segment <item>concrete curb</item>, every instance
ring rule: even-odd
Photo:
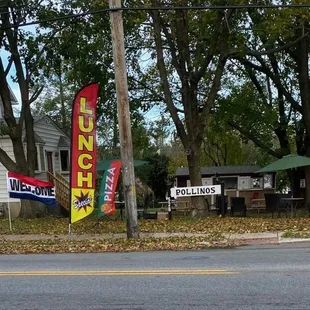
[[[224,234],[223,236],[227,241],[240,242],[243,244],[276,244],[304,242],[310,242],[310,239],[300,238],[282,238],[282,232],[274,232],[272,233],[256,233],[234,234]],[[98,239],[113,239],[126,238],[126,233],[120,233],[118,234],[106,234],[64,235],[1,235],[0,240],[9,241],[20,241],[51,240],[75,240]],[[150,238],[157,238],[180,237],[205,237],[209,234],[195,233],[141,233],[140,236],[141,239]]]
[[[310,239],[308,238],[284,238],[280,240],[279,243],[295,243],[306,242],[310,242]]]

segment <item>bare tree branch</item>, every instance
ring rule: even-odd
[[[204,42],[198,42],[200,43],[196,53],[195,58],[199,59],[201,56],[206,50],[207,48],[208,52],[207,54],[204,58],[204,61],[200,68],[196,68],[196,72],[191,76],[190,80],[192,84],[197,84],[204,75],[205,75],[206,71],[212,60],[220,37],[222,20],[223,20],[223,13],[222,11],[218,11],[213,34],[211,42],[212,42],[212,46],[206,46],[206,44],[201,44]]]
[[[10,71],[11,68],[13,63],[13,59],[14,58],[10,57],[8,63],[7,67],[6,68],[4,73],[6,77]]]
[[[214,164],[216,166],[218,166],[219,165],[215,158],[212,155],[212,153],[210,149],[210,145],[208,143],[205,139],[203,139],[204,147],[204,149],[203,147],[205,153],[211,160]]]
[[[44,88],[44,86],[41,86],[37,88],[32,95],[29,100],[29,104],[33,103],[40,95],[42,92]]]
[[[268,92],[269,104],[271,107],[273,99],[272,97],[272,93],[270,79],[267,75],[266,77],[267,87]]]
[[[259,59],[262,61],[261,66],[255,64],[248,60],[244,58],[239,58],[239,60],[243,65],[248,66],[254,69],[267,75],[273,82],[278,89],[281,89],[282,92],[286,98],[291,104],[295,110],[301,113],[302,112],[302,108],[301,107],[298,103],[292,96],[284,87],[279,76],[274,74],[271,70],[267,67],[262,59]]]
[[[0,94],[2,99],[2,103],[4,108],[4,118],[10,128],[12,129],[17,127],[17,124],[15,119],[11,102],[11,99],[10,92],[6,78],[5,71],[3,65],[2,59],[0,57],[0,86],[1,84],[0,90]]]
[[[9,171],[18,173],[20,171],[18,171],[16,163],[14,162],[2,148],[0,148],[0,161],[7,170]]]
[[[259,51],[261,52],[250,50],[246,50],[246,54],[251,56],[255,56],[272,55],[276,53],[287,49],[294,46],[305,38],[309,36],[309,35],[308,31],[307,33],[299,37],[295,40],[291,42],[287,43],[282,46],[276,48],[272,48],[265,51]]]
[[[162,42],[161,33],[160,13],[154,10],[151,14],[153,21],[154,30],[156,47],[157,55],[157,65],[160,73],[162,86],[163,86],[165,98],[166,103],[172,118],[176,126],[178,134],[182,140],[184,147],[188,147],[188,138],[183,124],[178,116],[178,112],[173,102],[172,95],[169,85],[168,77],[168,73],[166,69],[163,52],[163,46]],[[157,4],[157,0],[152,0],[152,3],[155,7]]]
[[[268,103],[264,89],[261,84],[257,78],[257,77],[254,71],[251,67],[246,67],[246,71],[248,74],[252,82],[261,96],[261,98],[266,106],[269,107],[270,107],[270,102]]]
[[[255,145],[259,147],[263,150],[267,152],[269,154],[277,158],[281,158],[281,155],[280,155],[275,151],[264,143],[257,137],[253,134],[251,133],[247,130],[243,128],[239,125],[231,121],[229,121],[228,124],[229,125],[237,130],[243,135],[249,138]]]

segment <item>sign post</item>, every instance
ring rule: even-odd
[[[221,204],[220,209],[222,217],[223,216],[225,216],[225,200],[224,187],[224,183],[222,183],[224,182],[220,183],[221,189]]]
[[[167,199],[168,201],[168,220],[172,220],[171,204],[171,199],[169,195]]]

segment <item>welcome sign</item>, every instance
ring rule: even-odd
[[[10,198],[14,198],[21,199],[38,201],[48,205],[53,205],[56,203],[55,194],[55,188],[53,184],[48,182],[43,181],[30,177],[25,176],[11,172],[7,172],[7,188]]]
[[[75,98],[73,107],[72,118],[71,158],[71,175],[70,182],[71,194],[70,223],[73,223],[87,216],[93,212],[94,208],[94,204],[96,173],[96,110],[98,95],[98,83],[94,83],[86,86],[79,91]]]

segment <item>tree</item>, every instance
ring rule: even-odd
[[[51,97],[49,92],[42,98],[41,111],[45,111],[54,117],[59,124],[67,114],[58,112],[63,110],[63,98],[67,107],[67,94],[74,96],[74,92],[85,84],[95,81],[100,82],[100,91],[97,109],[97,127],[100,156],[119,156],[119,133],[118,128],[114,74],[114,67],[112,53],[110,18],[108,12],[100,14],[92,14],[77,18],[63,21],[65,27],[54,37],[53,45],[49,50],[50,59],[49,64],[50,84],[55,92]],[[145,96],[143,85],[135,69],[142,53],[142,38],[138,36],[140,24],[145,13],[132,15],[126,15],[124,19],[126,50],[126,60],[129,65],[128,73],[131,117],[133,131],[138,132],[134,138],[136,143],[135,154],[140,156],[139,143],[147,144],[141,114],[148,110],[149,106],[153,104],[151,96]],[[76,13],[108,9],[108,1],[100,1],[71,0],[60,3],[53,17],[61,17],[65,12]],[[64,110],[71,114],[71,104],[68,104],[69,108]],[[49,16],[49,10],[45,15]]]
[[[8,135],[12,142],[13,149],[15,160],[11,159],[4,150],[0,147],[0,160],[7,170],[29,176],[33,176],[35,171],[36,155],[37,154],[33,127],[33,118],[31,110],[31,105],[39,96],[43,88],[41,82],[41,71],[44,61],[43,61],[50,38],[54,36],[58,29],[50,32],[40,33],[36,36],[31,32],[19,28],[19,25],[27,21],[32,20],[37,17],[39,10],[44,8],[41,0],[18,0],[13,2],[8,0],[3,0],[1,4],[0,13],[0,47],[1,51],[0,64],[0,94],[3,104],[5,125],[2,129],[1,135]],[[21,104],[20,115],[17,120],[14,116],[9,87],[11,80],[11,75],[14,82],[18,84],[21,96]],[[20,217],[29,218],[35,217],[36,206],[28,201],[22,201]],[[24,134],[26,138],[26,149],[24,149]],[[7,62],[5,58],[6,54],[8,55]]]
[[[247,140],[247,138],[229,125],[226,118],[222,116],[222,110],[216,112],[212,115],[209,118],[208,124],[206,128],[205,137],[203,143],[203,147],[204,155],[202,161],[203,165],[207,166],[248,165],[259,165],[257,166],[265,165],[267,157],[265,153],[252,142]],[[237,108],[234,113],[239,116]],[[222,105],[220,109],[224,109]],[[228,112],[226,108],[224,112]]]
[[[167,140],[168,140],[170,134],[169,129],[171,121],[168,117],[162,114],[155,121],[151,123],[149,131],[152,138],[152,141],[156,150],[159,154],[163,152],[164,149],[167,144]]]
[[[39,97],[32,107],[33,114],[38,116],[43,115],[47,115],[70,137],[71,129],[72,101],[75,95],[76,91],[70,83],[66,80],[61,67],[59,67],[57,71],[51,77],[47,79],[46,84],[47,84],[46,88]]]
[[[201,158],[201,146],[209,112],[215,102],[221,86],[221,81],[230,48],[229,38],[230,34],[229,28],[233,25],[234,10],[223,10],[199,12],[184,10],[178,10],[174,12],[167,12],[151,11],[152,34],[154,35],[157,67],[159,72],[160,82],[160,90],[163,94],[165,103],[175,125],[177,133],[186,151],[191,184],[195,186],[202,185],[200,164]],[[206,203],[203,197],[192,197],[192,203],[197,210],[206,210]],[[181,0],[173,1],[173,5],[184,7],[201,4],[195,1]],[[167,5],[167,1],[151,0],[152,7]],[[184,114],[184,120],[180,117]]]
[[[255,143],[266,150],[276,158],[280,158],[288,153],[296,151],[301,155],[310,155],[309,137],[310,129],[310,119],[308,50],[309,46],[307,28],[309,17],[308,9],[264,9],[260,10],[248,9],[248,20],[250,26],[244,34],[245,40],[244,48],[236,51],[234,57],[243,67],[248,79],[253,83],[265,111],[269,111],[276,116],[270,126],[278,140],[278,149],[265,143],[255,135],[236,122],[232,123],[233,127],[248,135]],[[305,168],[307,184],[310,184],[310,170]],[[307,202],[310,202],[310,190],[307,194]],[[272,4],[272,0],[265,3]],[[268,117],[266,112],[263,118]]]
[[[143,158],[148,163],[136,168],[136,175],[146,184],[153,190],[155,198],[158,199],[165,200],[167,190],[168,190],[169,177],[168,172],[169,158],[165,155],[155,153]]]

